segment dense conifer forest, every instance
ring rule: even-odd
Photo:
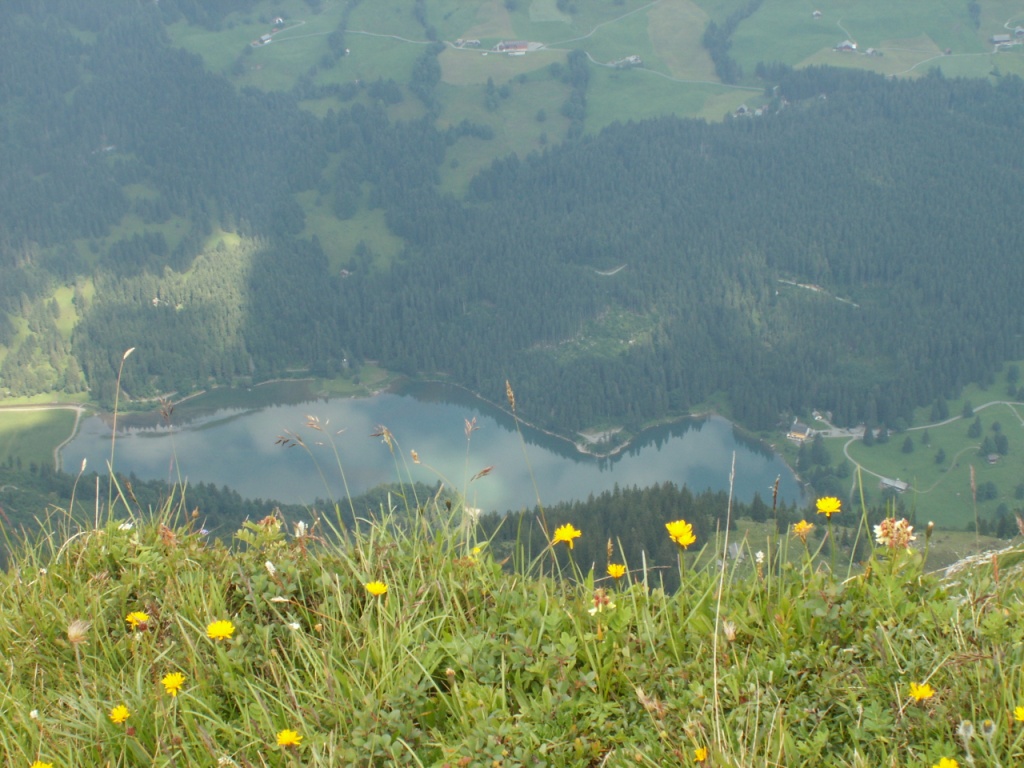
[[[43,0],[12,0],[0,36],[0,234],[0,347],[0,385],[11,394],[88,389],[99,402],[110,402],[123,349],[138,348],[121,382],[133,398],[270,377],[295,368],[333,375],[372,359],[409,376],[443,376],[497,400],[512,381],[522,417],[561,432],[612,423],[634,428],[720,398],[737,421],[760,429],[812,406],[832,410],[836,424],[907,422],[913,409],[989,376],[1004,360],[1021,356],[1022,238],[1024,83],[1012,76],[990,82],[929,76],[901,81],[853,71],[759,67],[770,102],[763,114],[710,123],[673,117],[615,124],[596,134],[584,132],[588,77],[585,57],[572,54],[549,74],[570,86],[571,138],[540,153],[504,158],[476,177],[464,199],[440,190],[439,173],[448,149],[463,140],[487,140],[488,129],[468,122],[442,128],[430,112],[438,48],[426,48],[410,87],[428,110],[421,118],[393,121],[386,112],[387,84],[378,83],[379,97],[319,116],[299,108],[307,83],[287,92],[239,91],[170,41],[164,26],[183,17],[211,25],[231,3],[106,3],[108,14]],[[349,253],[304,235],[303,194],[331,201],[339,221],[376,209],[405,244],[397,258],[385,258],[365,242]],[[62,288],[74,292],[68,307],[55,298]]]

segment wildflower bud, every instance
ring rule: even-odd
[[[926,541],[930,540],[934,530],[935,525],[933,521],[929,521],[926,528]]]

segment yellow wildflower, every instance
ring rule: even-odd
[[[1017,706],[1014,710],[1014,719],[1018,722],[1024,722],[1024,706]]]
[[[30,768],[53,768],[53,763],[47,763],[37,760],[31,764]]]
[[[364,585],[366,590],[375,597],[379,597],[385,594],[388,590],[387,584],[379,581],[371,581]]]
[[[109,717],[112,722],[116,724],[123,724],[130,716],[130,712],[125,705],[117,705],[109,712]]]
[[[166,692],[174,698],[185,683],[185,676],[179,672],[174,672],[166,675],[162,678],[161,682],[165,688]]]
[[[231,638],[235,630],[233,623],[228,620],[218,620],[209,624],[207,628],[207,635],[210,639],[217,640],[223,640]]]
[[[626,571],[625,565],[619,564],[609,564],[607,567],[607,572],[609,576],[616,580],[621,578],[625,575]]]
[[[699,747],[694,749],[694,758],[695,762],[699,763],[703,763],[707,761],[708,755],[708,749],[705,747]]]
[[[580,537],[582,534],[580,530],[576,529],[570,524],[566,524],[556,528],[552,542],[553,544],[562,543],[566,543],[570,549],[573,549],[574,543],[574,539]]]
[[[935,690],[927,683],[920,684],[912,682],[910,686],[909,696],[918,702],[931,698],[935,694]]]
[[[954,759],[944,757],[940,759],[938,763],[932,766],[932,768],[959,768],[958,762]]]
[[[692,525],[681,519],[673,522],[666,523],[666,528],[670,537],[676,544],[685,549],[696,541]]]
[[[792,530],[793,535],[805,543],[808,535],[813,530],[814,525],[804,520],[801,520],[793,525]]]
[[[146,624],[150,621],[150,617],[147,613],[139,611],[133,611],[126,615],[126,621],[130,626],[132,630],[144,629]]]
[[[295,730],[285,729],[277,733],[277,745],[285,747],[299,746],[303,738],[304,737]]]
[[[817,514],[823,514],[829,519],[832,515],[841,512],[841,501],[835,497],[822,497],[817,500],[816,504]]]

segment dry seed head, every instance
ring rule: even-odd
[[[511,409],[514,413],[516,409],[515,397],[509,380],[506,380],[506,395]]]
[[[69,623],[67,630],[67,635],[69,642],[73,645],[78,645],[86,642],[88,633],[91,627],[91,623],[82,619],[77,619]]]
[[[481,470],[472,477],[470,481],[471,482],[486,476],[491,473],[494,467],[492,466],[488,466]]]

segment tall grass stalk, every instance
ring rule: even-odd
[[[121,382],[125,361],[135,351],[135,347],[131,347],[124,352],[120,361],[115,386],[115,394],[112,418],[111,450],[107,468],[109,473],[107,509],[113,513],[114,461],[116,444],[119,397],[121,389]],[[99,527],[97,518],[97,528]]]

